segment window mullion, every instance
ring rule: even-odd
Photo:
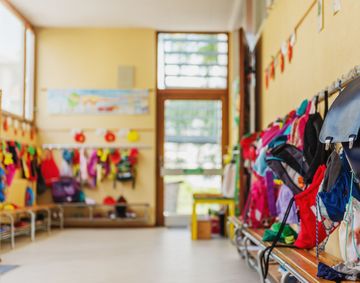
[[[26,35],[27,31],[27,27],[25,25],[24,32],[24,47],[23,52],[24,50],[23,63],[23,90],[22,109],[22,118],[25,120],[26,94],[26,71],[27,65],[26,67],[27,57],[27,40]]]

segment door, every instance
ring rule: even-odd
[[[222,158],[224,151],[224,146],[227,142],[227,129],[223,119],[227,112],[227,100],[223,93],[215,91],[208,94],[194,92],[189,99],[185,97],[189,96],[185,90],[177,93],[159,92],[158,112],[160,113],[158,127],[162,129],[157,141],[161,146],[159,152],[159,182],[163,195],[161,211],[164,225],[170,227],[188,226],[192,208],[193,193],[221,193]],[[197,213],[206,214],[209,208],[217,208],[212,206],[202,206]]]

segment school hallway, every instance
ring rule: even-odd
[[[30,283],[47,282],[55,283],[59,282],[76,283],[80,282],[97,283],[107,283],[125,281],[131,283],[185,283],[199,282],[214,283],[251,282],[258,282],[258,274],[247,268],[228,239],[214,239],[210,241],[192,241],[187,229],[146,228],[141,229],[67,229],[59,232],[55,230],[50,238],[42,234],[37,241],[31,244],[18,245],[16,250],[2,254],[2,261],[8,264],[20,265],[18,267],[6,273],[0,277],[0,283],[11,283],[26,282]]]

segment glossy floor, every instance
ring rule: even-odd
[[[43,235],[35,242],[18,245],[16,249],[2,254],[2,264],[16,264],[21,266],[0,277],[0,283],[43,283],[78,283],[82,282],[101,283],[123,282],[130,283],[221,283],[250,282],[258,282],[258,277],[256,273],[248,269],[228,240],[216,239],[208,241],[190,241],[190,234],[188,230],[155,228],[150,229],[68,229],[58,232],[53,232],[51,236]]]

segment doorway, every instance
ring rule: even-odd
[[[158,111],[163,114],[159,118],[158,127],[162,129],[158,137],[159,151],[159,186],[163,193],[162,203],[163,203],[162,213],[164,225],[168,227],[183,227],[189,224],[192,207],[192,197],[194,193],[220,193],[221,188],[222,162],[224,147],[227,143],[227,129],[224,116],[227,112],[227,99],[221,94],[204,95],[203,93],[193,93],[189,99],[185,99],[186,92],[177,94],[168,94],[159,92],[159,98]],[[199,214],[206,214],[210,206],[203,206]]]
[[[227,33],[178,33],[158,32],[157,37],[157,160],[157,180],[156,221],[158,226],[185,226],[189,224],[192,205],[193,192],[214,193],[220,192],[221,186],[222,157],[225,153],[228,142],[228,55],[229,49]],[[205,212],[210,207],[203,207],[201,212]]]
[[[170,227],[183,227],[189,224],[192,205],[192,193],[219,193],[221,188],[222,157],[225,152],[225,147],[228,142],[227,119],[228,108],[226,95],[221,91],[211,91],[207,93],[203,91],[169,91],[158,91],[158,142],[158,198],[158,217],[161,213],[162,225]],[[203,206],[200,213],[206,214],[210,206]]]

